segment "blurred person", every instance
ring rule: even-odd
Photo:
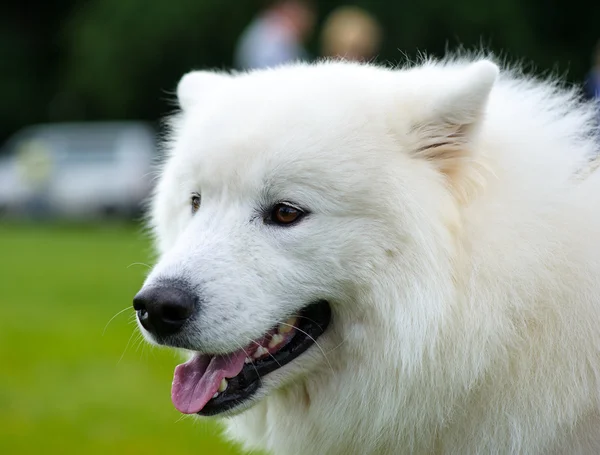
[[[52,153],[48,146],[43,142],[38,140],[30,140],[20,146],[17,152],[17,168],[20,179],[26,186],[29,195],[26,199],[24,207],[31,216],[38,218],[42,218],[46,216],[50,213],[50,207],[47,195],[51,182],[53,167],[53,160]]]
[[[280,0],[275,2],[256,18],[250,24],[243,32],[238,42],[234,57],[234,65],[240,69],[247,69],[271,67],[288,62],[310,59],[303,43],[312,35],[316,19],[316,13],[313,3],[307,0]]]
[[[592,68],[588,74],[584,85],[586,94],[589,98],[594,99],[600,99],[600,39],[595,48],[592,59]]]
[[[358,61],[368,61],[373,59],[378,52],[381,44],[382,36],[381,26],[373,16],[363,9],[353,6],[344,6],[333,11],[328,17],[323,27],[321,35],[321,52],[323,56]]]

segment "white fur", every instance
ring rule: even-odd
[[[202,352],[232,352],[268,330],[274,323],[316,299],[329,299],[333,310],[332,325],[315,346],[292,363],[264,378],[264,385],[252,407],[227,418],[228,433],[250,449],[266,449],[278,455],[407,454],[600,454],[600,177],[589,162],[598,151],[592,125],[594,110],[554,83],[530,80],[487,61],[454,60],[397,70],[347,63],[299,64],[235,75],[195,72],[185,76],[177,92],[184,111],[174,120],[169,150],[153,202],[152,221],[161,257],[146,283],[165,277],[180,277],[195,283],[203,303],[194,330],[188,334],[190,346]],[[294,201],[312,212],[293,228],[263,224],[263,209],[281,200]],[[203,194],[200,210],[192,216],[188,199],[193,191]]]

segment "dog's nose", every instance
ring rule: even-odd
[[[148,331],[158,337],[162,337],[176,333],[193,314],[196,306],[196,296],[189,291],[177,286],[169,285],[161,285],[142,290],[134,297],[133,306],[137,313],[137,316],[142,326]]]

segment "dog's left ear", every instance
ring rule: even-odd
[[[418,122],[412,125],[411,132],[414,147],[413,151],[417,157],[429,160],[445,174],[454,174],[466,159],[470,159],[470,142],[477,127],[483,119],[489,95],[499,73],[498,67],[490,61],[483,60],[447,73],[447,79],[422,81],[420,89],[430,92],[424,96],[425,101],[419,108]],[[437,74],[444,77],[443,71]]]
[[[208,96],[225,83],[229,82],[232,76],[226,73],[221,72],[203,71],[191,71],[184,75],[179,82],[177,88],[177,96],[179,104],[182,110],[187,110],[198,104],[202,103]]]

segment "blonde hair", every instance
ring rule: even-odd
[[[377,20],[367,12],[358,7],[346,6],[334,10],[328,17],[323,27],[321,38],[322,55],[330,57],[340,57],[351,60],[364,60],[372,58],[377,52],[381,44],[382,34],[381,28]]]

